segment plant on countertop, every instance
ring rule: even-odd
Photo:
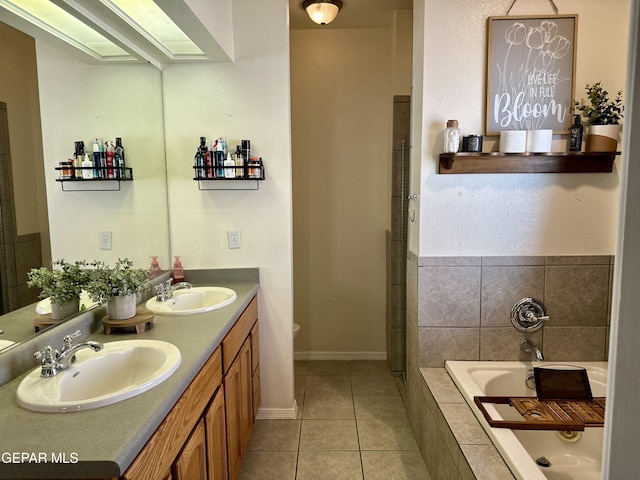
[[[606,125],[619,124],[623,116],[624,107],[622,103],[622,91],[618,91],[614,100],[609,100],[609,92],[603,89],[601,82],[597,82],[591,85],[587,84],[585,88],[590,104],[585,103],[584,98],[579,102],[575,100],[575,107],[582,115],[590,125]]]
[[[66,304],[79,298],[82,291],[88,284],[90,280],[90,271],[85,268],[88,265],[83,261],[77,261],[73,264],[65,262],[63,258],[52,262],[51,270],[45,267],[36,268],[31,270],[28,274],[27,286],[41,288],[41,292],[39,298],[51,297],[51,302],[60,305]]]
[[[90,297],[95,301],[102,302],[116,296],[134,295],[141,292],[148,279],[149,270],[133,268],[133,262],[126,258],[118,260],[113,268],[100,261],[94,261],[91,265],[94,269],[91,275],[91,280],[87,287]]]

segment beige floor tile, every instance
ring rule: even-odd
[[[295,383],[294,386],[295,395],[305,395],[306,391],[307,376],[302,376],[296,375],[294,378]]]
[[[362,460],[364,475],[364,480],[431,480],[419,451],[362,451]]]
[[[400,395],[395,381],[391,375],[387,376],[371,376],[351,375],[351,382],[353,395]]]
[[[321,450],[359,450],[358,437],[356,429],[356,425],[354,420],[303,420],[300,438],[300,451]]]
[[[418,446],[407,418],[394,418],[392,419],[369,419],[357,420],[357,426],[360,448],[362,450],[418,450]]]
[[[389,368],[387,360],[355,360],[353,361],[349,361],[349,370],[351,375],[366,375],[387,376],[391,376],[391,372]]]
[[[304,410],[304,406],[305,396],[296,396],[296,400],[298,408],[297,414],[296,417],[297,420],[301,420],[303,415]]]
[[[338,396],[315,396],[307,395],[305,398],[305,408],[302,419],[355,419],[353,396],[348,395]]]
[[[303,375],[301,376],[307,375],[307,367],[309,362],[307,361],[301,360],[297,360],[295,361],[294,362],[294,369],[295,375]]]
[[[269,451],[247,451],[242,463],[239,475],[239,480],[296,480],[297,452]]]
[[[317,361],[310,361],[307,363],[306,374],[310,376],[327,375],[331,376],[336,375],[349,375],[349,365],[348,361],[332,360],[321,360]]]
[[[354,394],[353,399],[355,410],[356,418],[361,419],[374,419],[397,418],[403,418],[407,416],[406,408],[400,396],[387,395],[385,396],[355,396]]]
[[[307,379],[305,391],[305,395],[352,395],[350,376],[308,376]]]
[[[301,420],[256,420],[253,427],[253,431],[248,446],[248,450],[267,450],[296,451],[298,448],[301,425]]]
[[[296,480],[363,480],[360,453],[356,451],[301,451],[298,460],[298,466]]]

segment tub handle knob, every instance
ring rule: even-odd
[[[511,322],[517,330],[524,332],[533,332],[542,328],[546,320],[547,322],[550,318],[547,314],[545,305],[539,300],[529,297],[525,297],[514,304],[511,310]]]

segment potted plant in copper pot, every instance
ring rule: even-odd
[[[580,102],[576,101],[575,106],[585,120],[588,125],[588,131],[586,147],[586,151],[616,151],[618,139],[620,134],[620,121],[622,120],[624,108],[622,101],[622,91],[618,91],[613,100],[609,98],[609,92],[605,90],[600,81],[593,84],[587,84],[585,89],[586,91],[588,102],[583,99]]]

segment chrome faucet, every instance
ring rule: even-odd
[[[537,361],[541,362],[545,360],[542,351],[538,346],[534,344],[528,339],[524,339],[520,344],[520,348],[522,352],[530,354],[533,353],[535,354]]]
[[[75,355],[80,349],[89,348],[96,352],[102,350],[104,344],[94,341],[84,341],[73,345],[73,340],[81,335],[81,331],[78,330],[72,334],[67,335],[63,337],[63,346],[61,351],[53,348],[47,345],[43,350],[35,352],[34,356],[41,361],[41,377],[51,377],[56,375],[61,371],[66,369],[76,361]]]
[[[163,302],[168,300],[173,297],[173,292],[179,289],[190,289],[192,286],[192,284],[188,282],[179,282],[172,286],[172,278],[163,283],[160,283],[154,287],[156,294],[156,300],[159,302]]]

